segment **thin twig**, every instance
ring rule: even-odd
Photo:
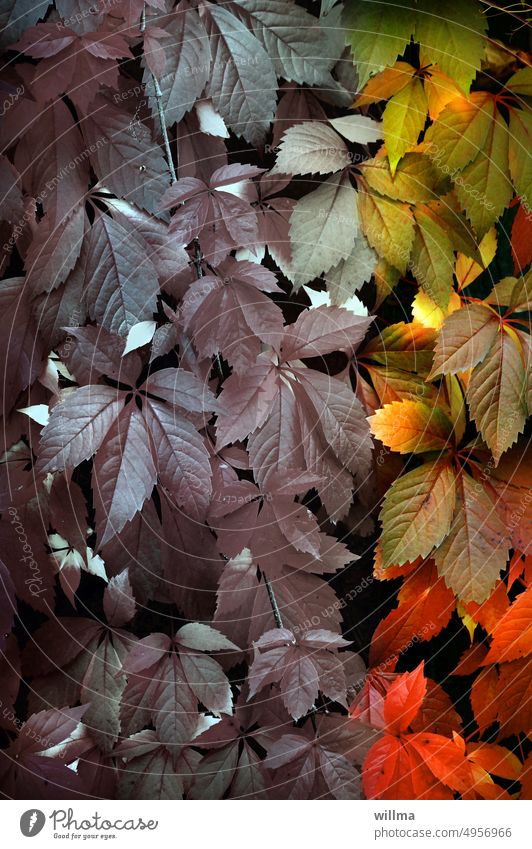
[[[162,91],[159,83],[155,75],[151,71],[151,76],[154,88],[156,102],[158,115],[161,128],[168,166],[170,171],[172,184],[177,181],[177,177],[173,161],[169,138],[166,125],[164,110],[162,102]],[[146,18],[145,7],[143,7],[141,15],[140,28],[140,32],[144,33],[146,29]]]
[[[283,626],[281,615],[273,589],[272,585],[267,577],[264,572],[262,574],[267,590],[275,621],[277,628],[281,629]]]

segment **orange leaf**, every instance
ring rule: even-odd
[[[420,711],[411,723],[412,730],[416,732],[428,731],[450,737],[454,732],[461,732],[462,725],[460,717],[454,708],[450,697],[440,685],[427,678],[427,692],[422,704]]]
[[[511,243],[514,266],[514,272],[516,276],[522,273],[522,270],[528,266],[532,261],[532,217],[526,207],[521,204],[518,209],[512,227]]]
[[[480,743],[468,745],[468,759],[472,762],[480,766],[487,772],[500,777],[513,780],[518,779],[521,772],[522,766],[516,755],[504,747],[495,744]]]
[[[486,657],[488,651],[485,645],[481,643],[476,643],[467,649],[462,655],[452,674],[457,675],[470,675],[476,672]]]
[[[524,659],[502,665],[499,676],[497,700],[498,710],[498,720],[500,724],[499,739],[523,732],[529,736],[532,735],[532,665],[530,660]]]
[[[427,682],[424,676],[424,666],[423,661],[414,671],[405,673],[397,677],[392,683],[387,692],[384,703],[384,718],[388,731],[392,734],[398,734],[402,731],[406,730],[420,709],[427,687]]]
[[[526,656],[532,652],[532,588],[529,588],[514,601],[492,632],[493,640],[489,651],[484,663],[498,663],[510,661]]]
[[[406,577],[398,596],[399,606],[388,614],[378,625],[373,635],[369,657],[370,666],[376,666],[403,652],[415,643],[430,639],[438,634],[449,622],[454,606],[454,594],[447,588],[443,579],[438,578],[434,564],[428,561],[412,575]]]
[[[452,799],[452,793],[434,777],[415,748],[411,746],[406,738],[400,739],[386,734],[370,750],[365,760],[362,771],[362,781],[364,793],[367,799],[395,800],[400,799],[435,799],[442,800]]]
[[[470,602],[464,605],[469,615],[487,631],[491,633],[508,609],[509,603],[506,587],[503,581],[499,581],[494,590],[486,601],[481,604],[474,602]]]
[[[429,451],[446,449],[450,444],[450,439],[453,429],[452,424],[446,414],[438,407],[434,407],[420,401],[412,400],[404,400],[386,405],[368,418],[372,434],[393,450],[402,453],[421,453]]]
[[[476,679],[471,688],[471,701],[476,722],[479,728],[480,733],[483,733],[491,724],[497,720],[497,712],[498,708],[497,704],[499,680],[497,670],[493,667],[487,670],[483,670]]]

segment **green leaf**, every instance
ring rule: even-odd
[[[408,85],[390,99],[387,104],[383,114],[383,121],[386,146],[392,175],[394,174],[398,163],[407,150],[416,144],[419,136],[425,125],[428,106],[422,82],[418,77],[412,77]]]
[[[431,217],[424,213],[421,208],[414,212],[417,225],[416,235],[413,247],[411,269],[418,283],[426,294],[442,309],[446,309],[448,305],[453,283],[454,261],[454,254],[452,245],[446,231]]]
[[[500,216],[512,197],[513,193],[508,166],[509,142],[508,129],[501,114],[497,112],[492,122],[483,148],[475,159],[455,179],[456,193],[460,203],[474,227],[479,237],[483,236]],[[526,157],[521,152],[520,157],[521,161],[525,161]]]
[[[480,4],[473,0],[441,0],[436,4],[431,0],[419,0],[414,39],[420,43],[420,60],[422,66],[433,63],[458,84],[464,92],[468,93],[484,55],[487,18],[482,14]]]
[[[414,30],[415,22],[415,13],[408,0],[400,4],[395,3],[391,0],[379,0],[361,3],[350,0],[346,5],[344,13],[344,24],[346,28],[348,41],[352,49],[359,76],[359,89],[363,87],[372,74],[393,63],[398,56],[404,52]]]
[[[439,545],[449,532],[455,503],[455,477],[449,462],[439,461],[433,464],[425,464],[397,479],[387,491],[380,517],[383,531],[382,535],[383,567],[414,561],[418,556],[427,557],[434,547]]]
[[[453,99],[440,114],[438,118],[426,132],[427,153],[444,173],[451,174],[457,169],[462,169],[475,158],[483,147],[490,128],[493,115],[493,97],[487,92],[472,92],[470,98],[460,97]]]

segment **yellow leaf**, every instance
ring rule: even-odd
[[[422,324],[426,327],[439,330],[443,324],[446,317],[457,310],[461,308],[461,300],[458,294],[453,291],[450,296],[449,303],[446,309],[442,309],[421,289],[416,295],[413,301],[412,308],[412,313],[414,320]]]
[[[403,400],[386,405],[368,418],[373,435],[393,450],[402,453],[424,453],[429,451],[444,450],[449,447],[453,428],[449,418],[441,408],[431,406],[425,402],[414,400]]]
[[[436,67],[432,66],[425,77],[425,90],[427,98],[429,116],[433,122],[438,118],[443,109],[454,99],[462,96],[462,93],[454,81]]]
[[[362,106],[367,106],[382,100],[387,100],[391,97],[396,94],[409,83],[416,71],[413,66],[405,62],[398,61],[391,67],[387,68],[370,79],[365,86],[361,94],[360,93],[352,104],[353,108],[358,108]]]
[[[484,236],[479,245],[479,252],[482,259],[482,265],[459,251],[456,262],[455,271],[460,290],[462,290],[471,284],[488,266],[495,256],[497,248],[497,234],[494,226]]]
[[[473,641],[474,634],[477,624],[467,611],[464,605],[458,601],[456,609],[459,616],[462,621],[462,623],[466,628],[469,634],[471,644]]]

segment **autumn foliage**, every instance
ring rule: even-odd
[[[54,3],[6,0],[0,8],[3,106],[0,126],[2,429],[0,480],[1,793],[14,799],[503,799],[532,798],[532,468],[530,463],[532,231],[532,77],[526,21],[509,6],[462,0],[402,2],[251,0],[58,0]]]

